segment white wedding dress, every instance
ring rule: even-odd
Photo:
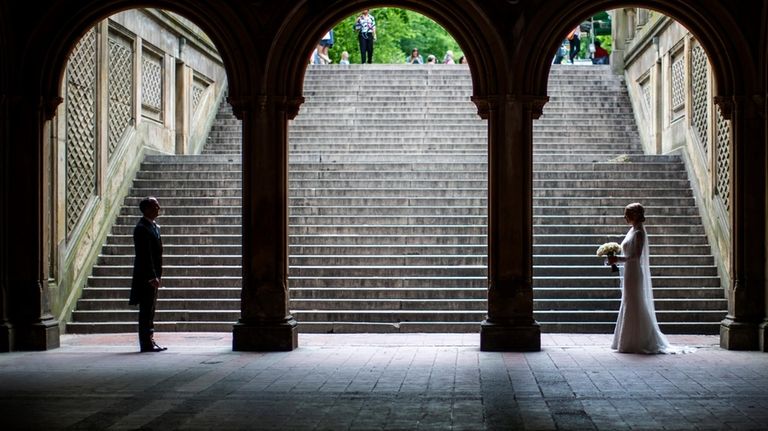
[[[637,227],[633,226],[629,231],[621,244],[623,258],[622,279],[622,298],[611,348],[623,353],[675,353],[664,334],[660,331],[655,314],[649,260],[649,247],[646,230],[642,224]]]

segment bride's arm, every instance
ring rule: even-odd
[[[619,262],[625,262],[639,259],[641,257],[644,245],[645,238],[644,237],[644,233],[642,230],[638,230],[633,234],[633,238],[630,240],[624,256],[617,256]]]

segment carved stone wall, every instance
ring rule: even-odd
[[[694,136],[701,147],[704,154],[707,154],[709,146],[709,129],[711,104],[708,89],[709,76],[708,69],[708,60],[703,48],[698,44],[694,44],[691,49],[691,94],[692,112],[691,121],[694,132]]]
[[[94,194],[96,183],[96,82],[97,78],[96,61],[96,31],[90,30],[81,40],[72,52],[67,69],[66,116],[66,234],[71,235],[88,201]]]
[[[169,16],[154,10],[130,10],[110,17],[89,30],[71,52],[63,79],[64,99],[52,124],[53,146],[59,156],[50,158],[61,174],[48,176],[54,180],[50,186],[55,216],[48,245],[51,257],[51,282],[57,286],[56,294],[51,300],[53,312],[60,321],[65,321],[97,257],[111,225],[118,213],[146,151],[170,153],[175,147],[174,116],[166,114],[173,108],[174,75],[166,72],[167,58],[174,56],[200,77],[193,82],[191,103],[197,108],[195,141],[201,141],[186,153],[200,152],[226,86],[226,77],[221,60],[209,40],[195,40],[196,29],[183,33],[187,41],[181,54],[178,46],[179,32],[187,31],[176,20],[164,21]]]
[[[647,151],[658,152],[681,152],[685,157],[693,188],[697,196],[705,226],[716,256],[724,286],[729,285],[730,261],[730,201],[731,179],[730,172],[731,134],[730,121],[725,120],[713,101],[714,82],[708,57],[704,49],[688,30],[670,18],[657,14],[644,27],[638,30],[636,38],[629,41],[625,57],[625,74],[634,107],[650,105],[650,111],[660,110],[665,121],[655,125],[653,118],[637,115],[640,130],[652,130],[656,127],[660,128],[661,144],[653,142],[643,142]],[[661,82],[660,88],[666,89],[667,97],[650,98],[645,76],[654,74]],[[667,73],[658,73],[655,64],[666,64]],[[641,139],[648,141],[655,138],[641,132]],[[687,121],[677,121],[684,117]]]
[[[133,62],[134,52],[132,40],[116,32],[110,32],[108,40],[109,47],[108,62],[108,90],[109,94],[108,107],[109,141],[108,150],[110,160],[133,119],[133,90],[134,84]]]
[[[715,106],[716,116],[716,126],[717,130],[716,137],[717,152],[716,165],[716,195],[721,199],[726,210],[730,212],[730,157],[731,133],[730,122],[723,117],[719,106]]]
[[[672,119],[679,119],[684,113],[686,95],[685,76],[685,69],[684,56],[680,53],[672,57],[671,72],[671,78],[669,82],[671,97],[671,101]]]
[[[161,55],[145,48],[142,57],[142,86],[141,90],[142,98],[143,115],[158,121],[162,121],[163,117],[163,93],[164,77],[163,59]]]

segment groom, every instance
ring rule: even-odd
[[[135,255],[131,290],[129,304],[134,305],[139,305],[138,332],[141,352],[160,352],[168,349],[158,345],[153,339],[154,327],[153,323],[158,291],[161,284],[162,270],[162,244],[159,227],[154,220],[159,216],[160,206],[158,200],[154,197],[147,197],[140,202],[139,207],[143,216],[138,222],[133,233]]]

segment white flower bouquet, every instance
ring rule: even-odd
[[[621,246],[617,243],[613,242],[609,242],[604,244],[599,247],[596,253],[597,257],[611,257],[620,254],[621,250]],[[612,272],[618,272],[619,270],[616,264],[612,264],[611,267]]]

